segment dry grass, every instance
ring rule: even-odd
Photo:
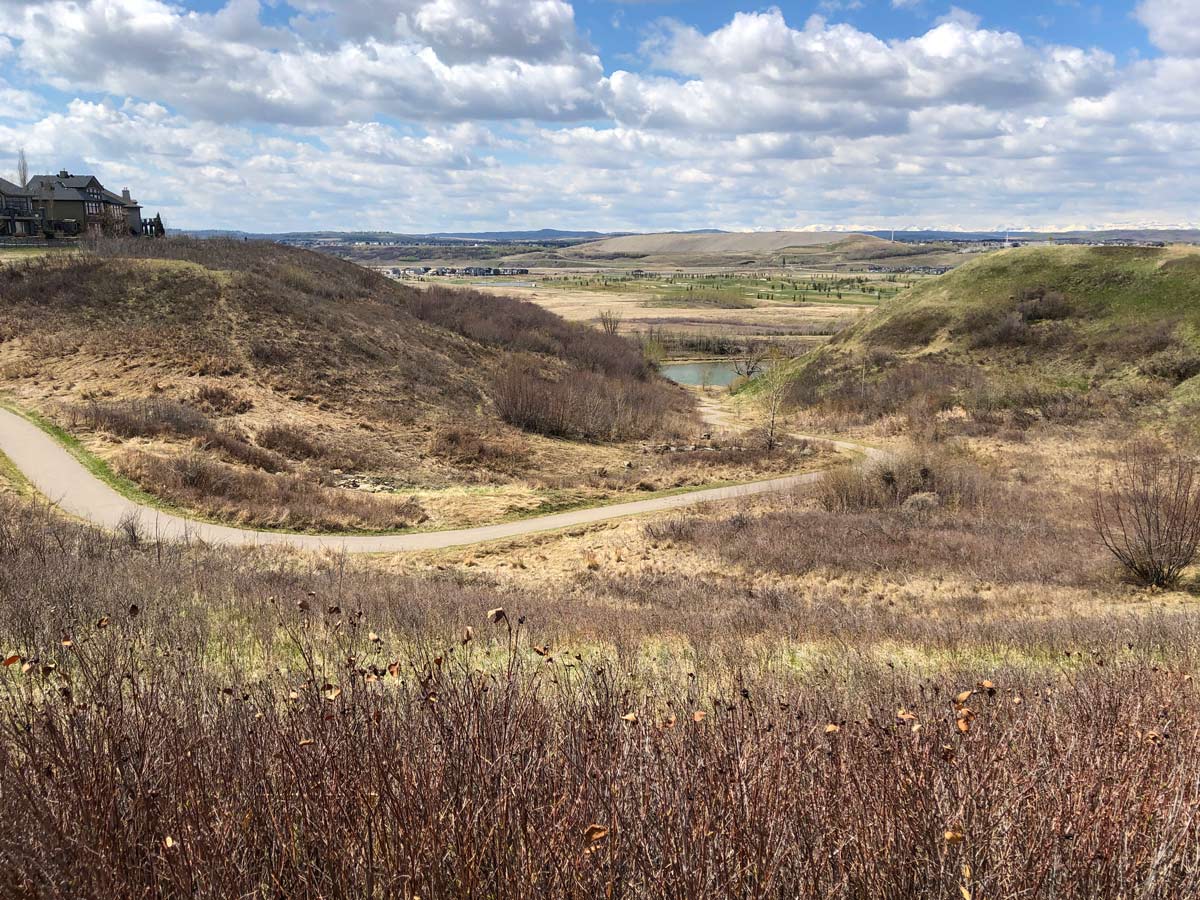
[[[423,522],[428,518],[421,505],[411,498],[366,493],[324,486],[298,476],[249,470],[218,462],[197,451],[167,456],[128,449],[115,458],[117,471],[155,495],[183,507],[197,510],[208,517],[247,526],[309,531],[342,532],[400,530]]]
[[[0,519],[0,640],[12,655],[0,674],[0,885],[9,896],[280,895],[294,897],[615,896],[640,898],[938,896],[1109,898],[1190,896],[1200,888],[1194,809],[1200,732],[1194,681],[1200,618],[1194,611],[1030,617],[914,617],[867,603],[824,605],[784,589],[751,597],[704,579],[593,583],[579,603],[563,604],[553,595],[443,578],[396,578],[347,564],[128,544],[7,504]]]
[[[20,264],[0,272],[0,386],[17,402],[76,434],[90,450],[111,464],[127,447],[163,456],[201,452],[214,462],[309,480],[313,502],[332,483],[402,494],[447,492],[481,484],[540,493],[539,502],[556,508],[569,490],[573,503],[611,500],[609,488],[594,484],[596,472],[639,460],[639,447],[608,442],[667,428],[689,428],[687,395],[651,377],[637,345],[560,319],[533,306],[491,299],[473,312],[450,301],[445,310],[430,312],[430,298],[345,262],[291,248],[252,242],[169,240],[154,243],[102,243],[83,253]],[[498,375],[515,352],[534,353],[538,365],[559,378],[605,378],[606,390],[626,395],[625,407],[646,405],[636,428],[587,417],[586,428],[570,427],[568,439],[523,433],[500,419],[490,398]],[[485,493],[460,494],[455,502],[428,507],[439,528],[503,519],[511,510]],[[454,427],[489,435],[488,445],[505,448],[502,456],[433,449],[432,436]],[[233,511],[237,522],[280,518],[247,508]],[[669,407],[671,416],[660,422],[649,411]],[[344,519],[344,510],[330,509],[329,523]],[[210,516],[232,496],[203,508]]]

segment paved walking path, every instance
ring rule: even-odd
[[[487,542],[622,518],[791,489],[818,481],[823,475],[822,471],[579,510],[504,523],[463,529],[395,535],[311,535],[242,529],[187,519],[148,507],[126,498],[92,474],[56,440],[34,424],[9,410],[0,409],[0,449],[37,490],[66,512],[105,529],[114,530],[132,518],[138,522],[144,537],[169,541],[192,540],[224,545],[281,545],[303,550],[329,550],[356,553],[378,553],[433,550]],[[845,442],[829,442],[839,450],[874,455],[880,451]]]

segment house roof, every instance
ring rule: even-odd
[[[102,201],[128,208],[141,208],[135,200],[126,201],[124,197],[104,188],[94,176],[69,176],[41,175],[30,178],[28,193],[43,199],[86,202],[91,200],[85,190],[93,185],[100,188]]]
[[[83,190],[95,182],[97,186],[101,185],[93,175],[39,175],[32,178],[30,182],[44,183],[48,181],[61,185],[65,188]]]
[[[110,202],[122,205],[127,208],[142,208],[134,199],[126,200],[123,196],[103,188],[102,193],[103,197]]]
[[[23,188],[16,184],[0,178],[0,195],[9,196],[32,196],[31,192]]]

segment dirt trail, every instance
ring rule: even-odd
[[[0,409],[0,449],[37,490],[67,513],[106,529],[115,530],[134,520],[145,538],[169,541],[198,541],[211,544],[247,546],[262,545],[286,546],[307,551],[327,550],[354,553],[381,553],[434,550],[493,541],[702,504],[788,490],[820,480],[824,473],[815,472],[687,493],[567,512],[500,524],[453,530],[399,535],[310,535],[242,529],[187,519],[147,507],[125,497],[93,475],[57,441],[34,424],[11,411]],[[723,428],[729,417],[709,402],[705,408],[705,419]],[[829,442],[839,450],[874,455],[880,451],[845,442]]]

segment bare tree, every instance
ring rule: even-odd
[[[17,180],[18,186],[23,188],[27,186],[29,181],[29,166],[24,148],[23,147],[18,150],[17,163]]]
[[[748,380],[752,379],[763,372],[769,353],[769,348],[766,342],[760,341],[749,341],[744,350],[734,361],[734,369],[736,374]]]
[[[607,334],[615,336],[619,334],[622,318],[619,312],[611,310],[602,310],[599,315],[600,323],[603,331]]]
[[[1194,458],[1172,453],[1155,444],[1141,442],[1131,444],[1123,450],[1109,479],[1096,487],[1093,499],[1093,523],[1102,542],[1132,576],[1144,585],[1167,588],[1175,586],[1186,568],[1195,560],[1200,544],[1200,468]]]
[[[761,429],[764,446],[768,453],[772,452],[783,442],[785,425],[784,413],[790,391],[791,383],[780,366],[776,366],[761,379],[765,383],[760,399],[764,414]]]

